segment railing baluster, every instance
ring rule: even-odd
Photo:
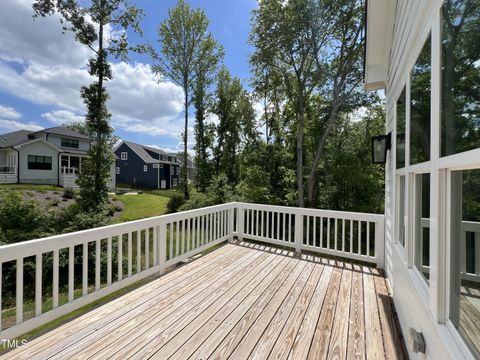
[[[173,231],[174,227],[174,223],[172,221],[169,225],[170,234],[169,239],[169,259],[173,259],[173,254],[174,240],[174,235]]]
[[[123,234],[121,234],[117,236],[118,242],[118,249],[117,247],[118,253],[117,268],[118,272],[118,276],[117,281],[121,281],[123,277]]]
[[[293,242],[294,242],[294,238],[292,241],[292,231],[294,228],[294,221],[295,221],[292,213],[289,213],[289,242]],[[302,230],[303,232],[303,228],[302,226]]]
[[[148,270],[150,266],[150,245],[150,228],[147,228],[143,231],[145,231],[145,270]]]
[[[345,219],[341,219],[342,221],[342,252],[345,252]]]
[[[306,220],[306,239],[305,243],[309,245],[310,245],[310,216],[308,215],[304,217],[302,217],[302,219],[305,218]],[[303,221],[302,222],[301,226],[303,227],[304,226]],[[302,242],[303,244],[303,240],[302,238]]]
[[[187,220],[185,218],[182,222],[182,226],[181,241],[181,254],[185,253],[186,248],[185,244],[186,240],[186,224]]]
[[[348,221],[350,222],[350,253],[353,253],[353,239],[354,225],[353,227],[354,221],[352,220]]]
[[[157,230],[157,226],[154,226],[153,229],[153,266],[157,266],[158,264],[158,256],[157,241],[158,237]]]
[[[42,255],[41,253],[36,255],[35,280],[35,316],[38,316],[42,314],[42,270],[43,264],[42,259]]]
[[[167,225],[166,223],[162,221],[159,226],[158,228],[159,254],[159,273],[162,274],[165,272],[165,264],[167,260],[166,238],[167,236]]]
[[[362,239],[362,235],[361,231],[362,223],[361,221],[358,221],[358,252],[356,252],[360,255],[362,254],[361,247]]]
[[[68,275],[68,301],[70,302],[74,300],[74,247],[73,245],[69,247],[69,256]]]
[[[82,247],[83,251],[82,275],[82,295],[85,296],[88,294],[88,242],[84,242]]]
[[[190,244],[191,238],[190,240],[191,230],[191,218],[187,219],[187,251],[188,253],[190,250]]]
[[[95,290],[99,290],[101,286],[101,241],[99,238],[95,243],[96,250],[95,251]]]
[[[127,271],[128,276],[129,278],[132,274],[132,232],[130,231],[128,232],[127,247],[127,262],[128,260]]]
[[[136,233],[137,251],[137,274],[141,272],[141,230],[137,230]]]
[[[478,276],[480,276],[480,232],[476,232],[474,233],[475,239],[475,274]]]
[[[17,325],[23,322],[23,266],[23,258],[18,258],[16,262],[17,263],[16,280],[16,323]]]
[[[313,217],[313,239],[312,246],[317,246],[316,235],[316,218],[318,217],[314,216]]]
[[[370,256],[370,222],[367,221],[366,224],[366,233],[367,237],[366,254],[368,256]]]
[[[326,218],[327,222],[327,249],[330,249],[330,220],[332,220],[328,217]]]
[[[175,250],[175,257],[178,257],[179,255],[179,251],[180,227],[180,222],[178,221],[176,221],[176,225],[175,227],[176,233]]]
[[[336,217],[334,220],[334,240],[335,246],[334,248],[337,252],[338,248],[338,220]]]
[[[322,217],[319,218],[320,222],[320,248],[323,248],[323,223],[324,218]]]
[[[56,249],[53,252],[53,278],[52,283],[53,289],[53,297],[52,301],[53,309],[54,309],[58,308],[59,304],[59,251],[60,250]]]
[[[212,242],[214,238],[213,239],[214,233],[213,234],[214,228],[214,224],[213,213],[210,214],[209,228],[210,232],[209,230],[210,235],[209,238],[209,242]]]
[[[112,284],[112,238],[110,235],[107,239],[107,286]]]
[[[286,241],[287,240],[286,233],[286,214],[284,211],[282,214],[282,228],[283,226],[282,233],[282,241]]]

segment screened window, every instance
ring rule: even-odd
[[[73,148],[79,148],[79,140],[67,138],[63,138],[62,136],[61,141],[61,145],[62,147]]]
[[[441,156],[446,156],[480,147],[480,38],[479,34],[480,24],[480,0],[468,1],[446,0],[442,8],[442,80],[441,89],[442,93],[441,106]]]
[[[396,168],[399,169],[405,167],[405,144],[406,122],[406,90],[405,87],[397,100],[396,105],[396,160]]]
[[[422,49],[412,70],[410,86],[410,164],[415,164],[424,162],[430,160],[430,127],[431,119],[430,115],[431,97],[431,41],[429,36]]]
[[[415,175],[415,232],[414,237],[415,241],[414,254],[414,262],[417,269],[425,280],[428,282],[430,269],[430,173]]]
[[[28,169],[33,170],[52,170],[52,157],[46,156],[45,156],[28,155]]]
[[[450,319],[478,359],[480,355],[480,339],[478,335],[480,331],[480,190],[480,168],[471,170],[452,171],[451,176],[451,246],[450,250],[451,272],[450,277],[451,293]]]

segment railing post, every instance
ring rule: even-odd
[[[166,230],[167,230],[165,221],[161,221],[158,227],[157,234],[159,254],[158,264],[159,268],[159,274],[161,275],[165,273],[165,266],[167,259],[166,238]]]
[[[303,242],[304,227],[303,220],[303,215],[298,212],[296,213],[295,214],[295,222],[294,237],[295,251],[297,255],[300,255]]]
[[[238,204],[237,210],[238,214],[238,218],[237,227],[238,225],[237,232],[237,236],[238,240],[242,241],[244,237],[244,219],[245,215],[244,209],[241,204]]]
[[[381,221],[376,221],[375,224],[375,255],[377,266],[377,268],[379,268],[383,269],[385,266],[384,261],[385,263],[385,240],[384,223],[384,219],[383,217]]]
[[[232,205],[228,212],[228,232],[230,239],[229,239],[230,241],[233,240],[234,232],[234,221],[235,209],[235,205]]]

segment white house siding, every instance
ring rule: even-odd
[[[434,90],[438,88],[439,74],[434,72],[439,66],[440,44],[438,40],[440,28],[439,13],[443,1],[397,0],[396,5],[395,21],[386,92],[387,99],[386,108],[387,119],[386,131],[392,133],[392,149],[389,154],[385,168],[386,173],[385,196],[385,220],[386,256],[385,269],[393,291],[393,297],[408,350],[411,359],[473,359],[460,337],[447,323],[445,318],[444,290],[442,274],[447,266],[445,258],[439,257],[438,236],[444,236],[438,228],[438,199],[440,195],[438,184],[439,175],[437,170],[431,171],[431,204],[430,208],[431,224],[430,242],[431,246],[430,254],[432,270],[431,272],[430,287],[426,286],[408,261],[412,248],[409,247],[411,237],[408,233],[405,248],[393,240],[399,236],[396,227],[396,179],[395,172],[396,154],[395,110],[396,100],[409,78],[410,72],[429,33],[432,29],[432,135],[439,126],[439,112],[438,108],[439,92]],[[409,333],[410,327],[423,333],[426,344],[426,355],[413,353]],[[410,209],[414,206],[408,203],[408,196],[405,209]],[[407,106],[407,124],[409,115],[409,106]],[[432,146],[432,159],[434,159],[434,146]],[[407,104],[410,100],[407,92]],[[406,192],[408,194],[408,180]],[[411,215],[406,220],[410,221]]]
[[[51,146],[50,146],[41,141],[23,145],[20,151],[20,183],[25,183],[46,184],[57,185],[58,181],[58,151]],[[52,170],[28,170],[28,155],[47,156],[52,156]]]
[[[48,142],[51,143],[61,149],[66,151],[70,150],[81,151],[88,151],[90,148],[90,143],[91,142],[79,139],[79,148],[72,149],[70,148],[62,148],[61,143],[61,137],[75,139],[70,137],[51,134],[49,134],[48,137]]]

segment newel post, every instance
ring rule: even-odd
[[[385,238],[384,221],[384,217],[380,220],[375,222],[375,259],[376,257],[377,268],[383,269],[385,265]]]
[[[228,211],[228,234],[230,238],[229,241],[232,241],[235,232],[234,225],[234,218],[236,205],[234,204],[232,205],[231,205],[229,210]]]
[[[245,211],[242,205],[241,204],[237,204],[237,212],[238,216],[237,227],[237,236],[238,240],[242,241],[244,237],[244,225],[245,215]]]
[[[303,242],[303,235],[304,231],[303,216],[300,212],[296,212],[295,215],[294,239],[295,251],[297,255],[300,255]]]
[[[164,221],[160,221],[160,223],[158,227],[157,235],[158,239],[159,259],[158,258],[159,273],[160,275],[165,273],[165,266],[167,259],[167,251],[166,247],[167,239],[166,233],[167,231],[166,222]]]

